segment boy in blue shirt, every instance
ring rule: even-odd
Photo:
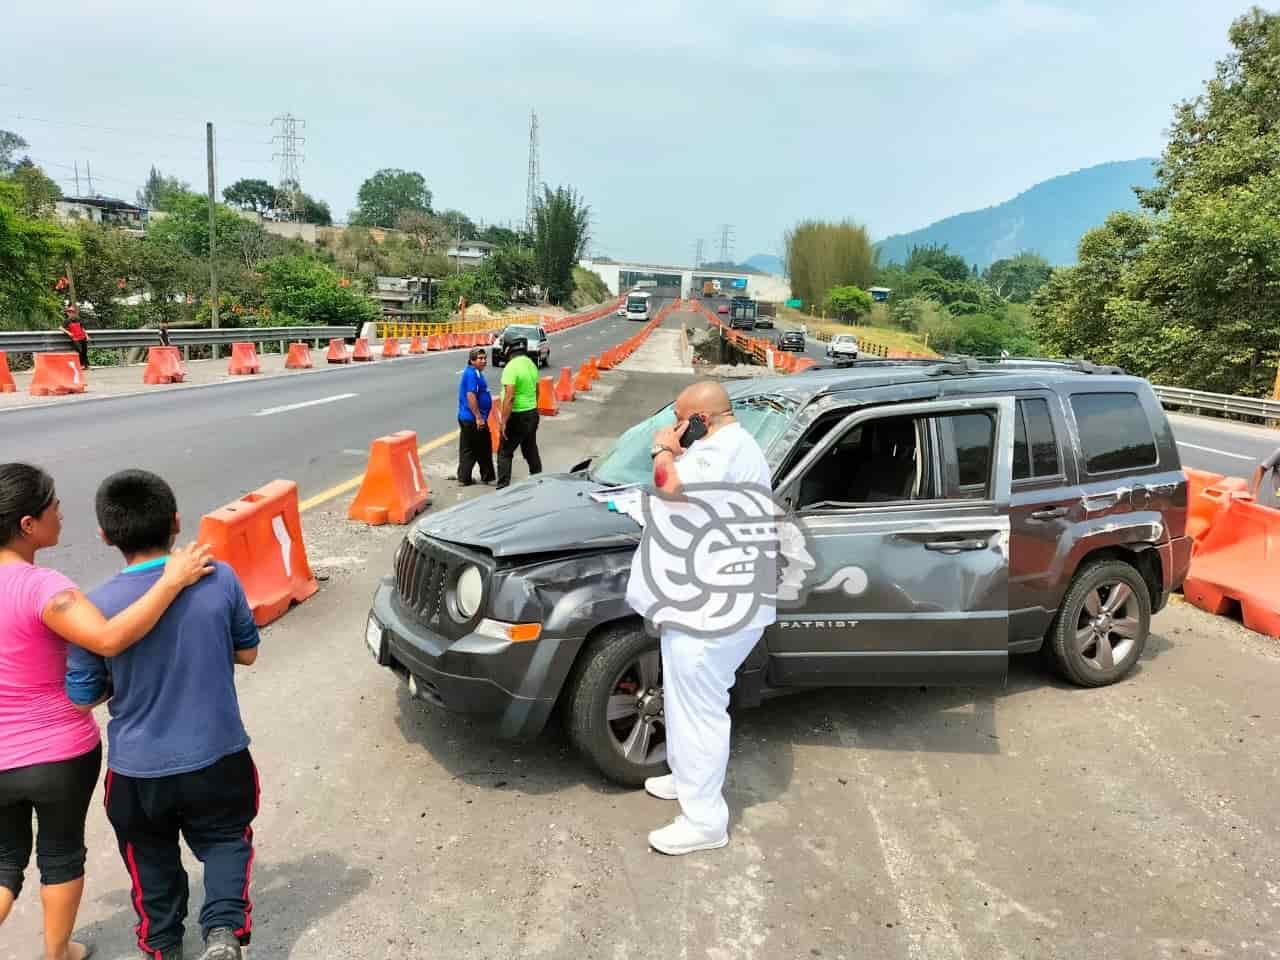
[[[139,948],[153,960],[181,959],[189,889],[178,842],[180,833],[204,867],[206,900],[199,919],[206,945],[203,960],[239,960],[251,934],[250,876],[254,856],[252,823],[259,808],[259,781],[240,714],[233,667],[255,662],[260,637],[241,584],[231,567],[217,562],[215,572],[181,593],[150,633],[123,654],[105,659],[72,645],[67,659],[67,696],[85,711],[109,699],[106,806],[131,882]],[[165,480],[147,471],[127,470],[108,477],[96,492],[96,512],[103,541],[121,550],[128,567],[88,595],[108,618],[128,606],[154,583],[180,529],[176,498]]]

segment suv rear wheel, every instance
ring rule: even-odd
[[[1151,613],[1151,598],[1146,581],[1134,567],[1120,560],[1100,560],[1088,564],[1078,571],[1068,590],[1046,640],[1049,655],[1054,665],[1065,679],[1083,687],[1098,687],[1119,681],[1131,672],[1141,656],[1148,636]]]
[[[640,787],[646,778],[667,773],[660,646],[658,640],[647,635],[640,626],[622,625],[605,629],[584,648],[570,686],[565,721],[573,744],[609,779],[623,786]]]

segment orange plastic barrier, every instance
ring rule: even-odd
[[[554,416],[558,414],[558,405],[552,378],[548,376],[540,378],[538,383],[537,404],[538,413],[543,416]]]
[[[1220,615],[1228,612],[1238,602],[1245,627],[1273,637],[1280,637],[1280,592],[1276,588],[1280,559],[1280,510],[1257,503],[1249,494],[1231,495],[1195,549],[1184,587],[1186,599],[1203,610]]]
[[[1228,500],[1231,492],[1247,491],[1247,482],[1240,478],[1229,478],[1220,474],[1189,468],[1183,468],[1188,480],[1186,534],[1195,541],[1202,539]]]
[[[570,402],[575,400],[575,393],[572,378],[572,371],[570,367],[562,367],[555,390],[556,398],[558,402]]]
[[[231,503],[217,509],[201,518],[198,540],[209,545],[214,557],[230,565],[241,581],[257,625],[263,626],[282,616],[293,603],[301,603],[319,591],[310,569],[301,530],[296,482],[284,480],[275,480]]]
[[[143,382],[150,385],[176,383],[182,382],[186,376],[177,347],[148,347],[148,360],[143,376]]]
[[[359,361],[366,362],[374,359],[370,350],[367,338],[357,338],[355,342],[352,358],[355,361]]]
[[[598,380],[600,376],[597,357],[593,356],[588,358],[587,365],[589,375],[592,380]]]
[[[0,393],[9,393],[16,392],[16,384],[8,365],[7,360],[7,354],[0,350]]]
[[[615,357],[613,349],[605,349],[600,356],[598,366],[600,370],[610,370],[615,364]]]
[[[398,338],[392,337],[384,339],[382,355],[384,359],[396,358],[401,356]]]
[[[312,367],[311,351],[307,344],[300,342],[290,344],[285,366],[289,369],[308,369]]]
[[[577,374],[574,379],[573,384],[575,391],[580,392],[590,392],[591,388],[591,377],[588,365],[585,363],[580,366]]]
[[[446,349],[446,339],[444,335],[436,334],[428,335],[428,342],[427,347],[429,351],[434,351]]]
[[[497,453],[501,445],[502,438],[500,425],[497,417],[491,416],[487,421],[490,431],[492,452]]]
[[[430,493],[418,456],[416,432],[402,431],[373,440],[370,449],[369,464],[356,497],[349,510],[349,519],[359,520],[371,525],[380,525],[388,523],[406,524],[430,504]]]
[[[33,375],[29,389],[30,395],[37,396],[64,395],[84,392],[87,386],[85,377],[80,366],[79,354],[73,353],[35,353]]]
[[[345,364],[351,362],[351,356],[347,348],[344,340],[340,338],[333,338],[330,342],[326,357],[328,363],[334,363]]]
[[[245,375],[256,374],[260,372],[260,364],[254,344],[250,342],[238,342],[232,344],[232,353],[228,365],[228,374],[233,375]]]
[[[411,340],[409,350],[410,355],[423,354],[427,351],[423,344],[422,337],[419,335],[414,335]]]

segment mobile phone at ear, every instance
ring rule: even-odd
[[[680,438],[681,447],[688,448],[696,441],[706,436],[707,432],[707,428],[706,423],[702,416],[695,414],[690,418],[686,429]]]

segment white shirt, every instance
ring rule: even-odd
[[[771,472],[763,452],[753,436],[735,421],[698,440],[675,459],[675,470],[688,503],[673,502],[646,494],[644,499],[646,539],[667,530],[673,534],[661,542],[675,545],[666,553],[650,555],[647,573],[644,541],[633,558],[627,590],[628,605],[657,623],[707,632],[720,632],[719,623],[727,634],[746,629],[762,629],[776,621],[775,600],[763,596],[765,590],[726,587],[719,590],[707,585],[707,570],[716,568],[716,552],[739,542],[705,534],[718,520],[736,519],[749,528],[753,519],[763,520],[775,514],[767,493],[771,486]],[[761,557],[756,561],[760,577],[772,584],[777,560]],[[750,610],[747,616],[735,619],[734,609]],[[704,484],[714,484],[724,489],[697,489]],[[679,532],[693,530],[682,542]]]

